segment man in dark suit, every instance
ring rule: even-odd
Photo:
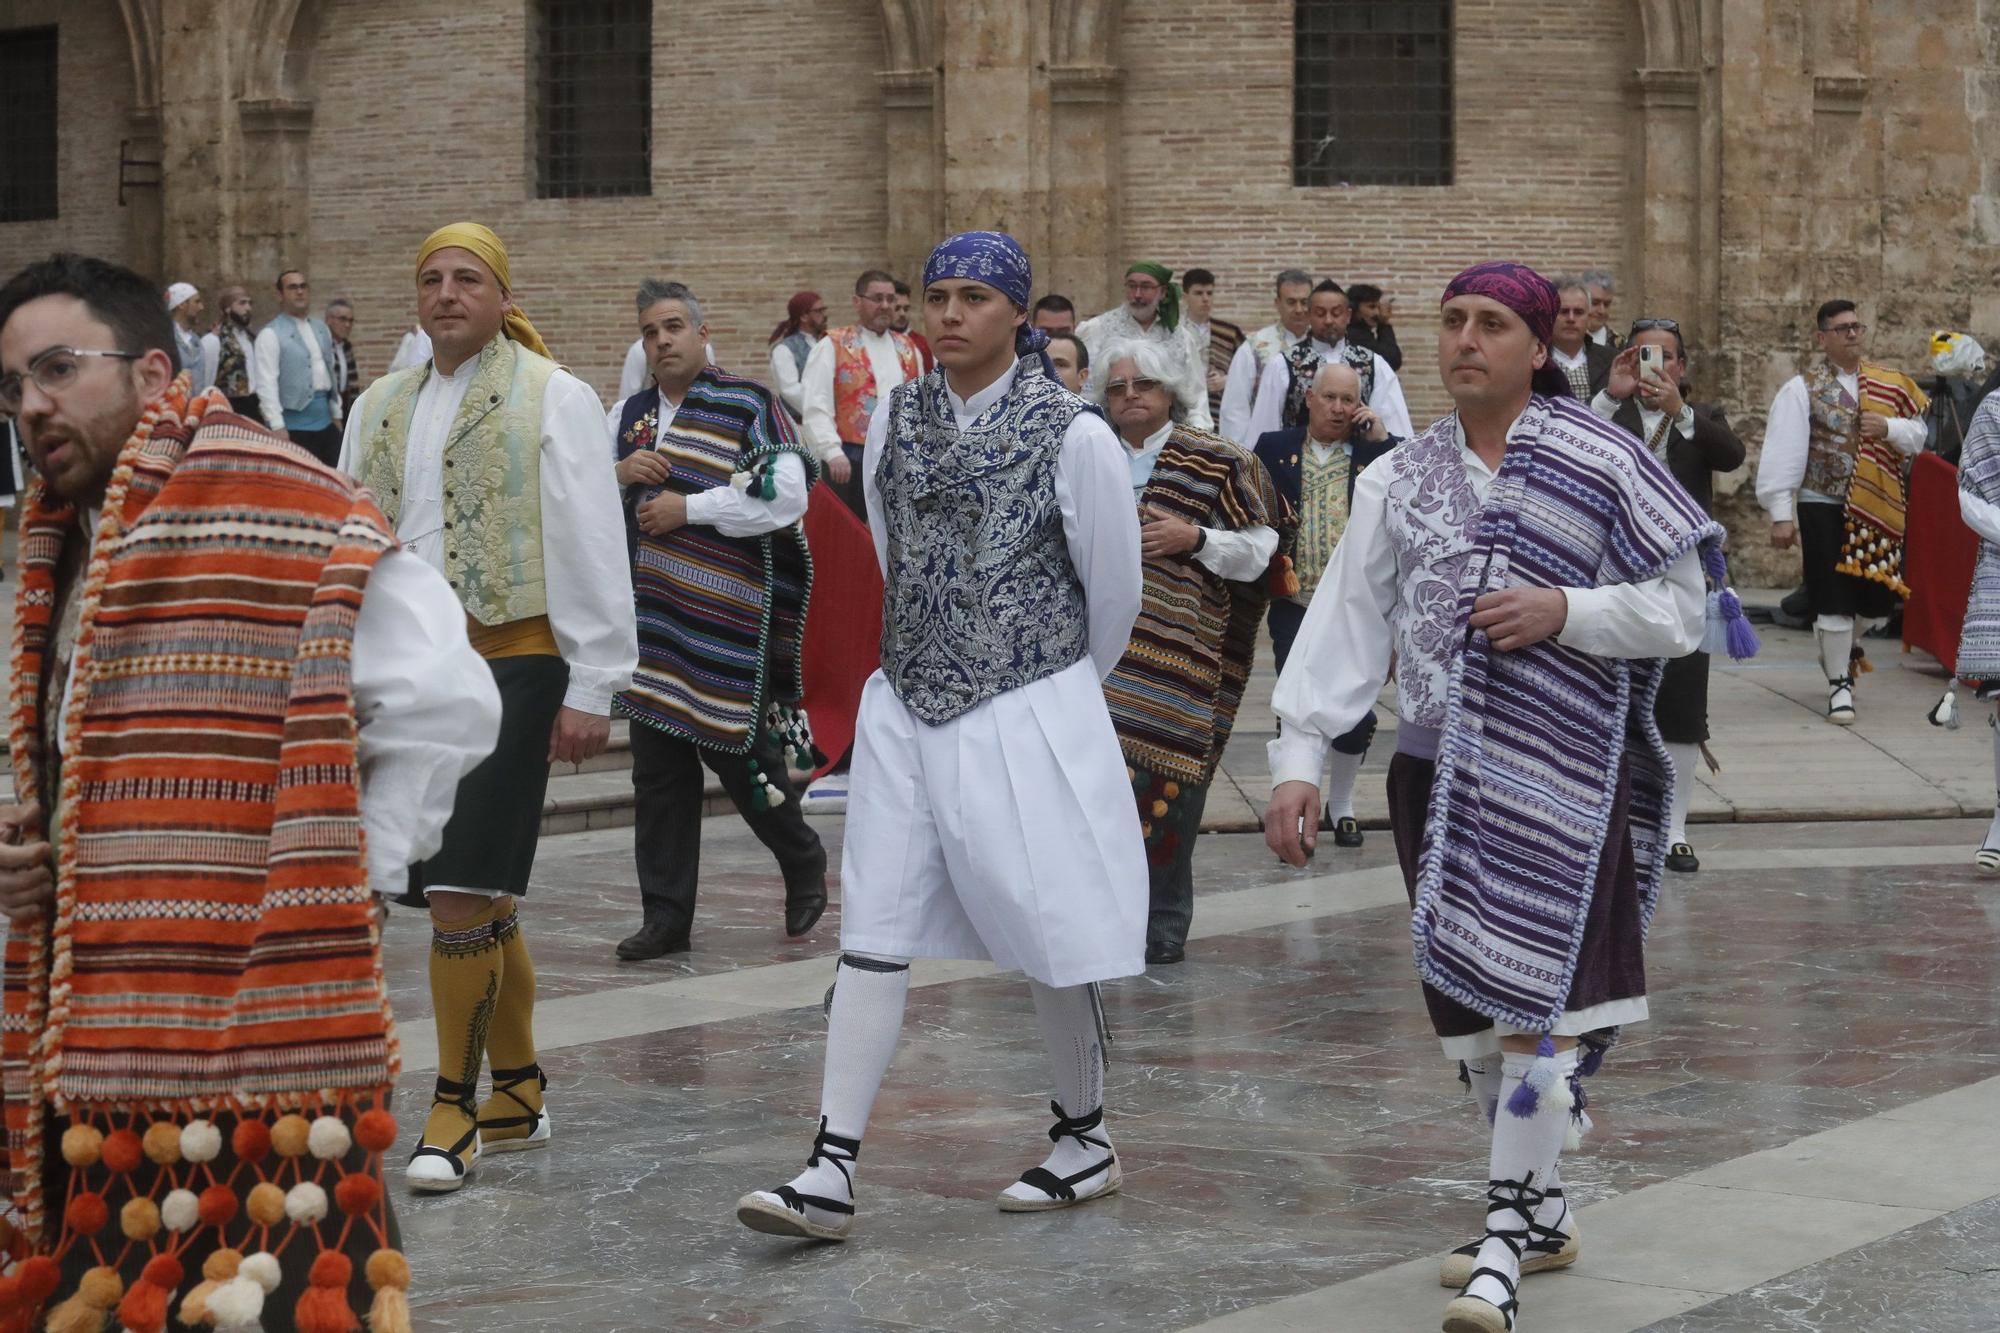
[[[1267,619],[1278,667],[1282,671],[1311,597],[1345,529],[1357,477],[1369,464],[1401,442],[1362,400],[1359,377],[1344,360],[1324,361],[1306,395],[1307,424],[1262,435],[1254,450],[1298,518],[1298,538],[1293,559],[1300,589],[1291,596],[1272,599]],[[1336,847],[1360,847],[1364,840],[1353,811],[1353,787],[1376,727],[1372,712],[1358,727],[1333,742],[1332,768],[1322,826],[1333,830]]]
[[[1685,400],[1687,353],[1678,325],[1671,319],[1641,319],[1633,323],[1629,340],[1611,363],[1604,388],[1590,401],[1594,411],[1637,435],[1665,464],[1687,492],[1708,512],[1712,513],[1713,475],[1735,470],[1745,461],[1745,448],[1719,408]],[[1700,747],[1709,737],[1707,722],[1708,653],[1698,652],[1667,662],[1656,701],[1655,719],[1674,761],[1675,774],[1670,806],[1668,869],[1682,873],[1697,872],[1700,863],[1687,839],[1686,820]],[[1640,374],[1640,348],[1649,345],[1660,348],[1664,363],[1659,378]]]
[[[1577,278],[1559,278],[1554,282],[1558,289],[1560,304],[1550,349],[1550,363],[1567,377],[1573,394],[1580,402],[1588,403],[1605,387],[1616,352],[1614,348],[1600,344],[1590,337],[1591,298],[1584,280]]]

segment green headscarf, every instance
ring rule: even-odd
[[[1153,278],[1161,284],[1163,291],[1157,310],[1158,317],[1169,332],[1176,329],[1179,318],[1179,290],[1173,282],[1171,270],[1160,264],[1148,261],[1140,261],[1129,265],[1126,274],[1141,273]]]

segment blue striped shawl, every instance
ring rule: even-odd
[[[1564,1011],[1613,811],[1622,758],[1631,770],[1629,825],[1646,923],[1650,923],[1666,849],[1662,826],[1671,769],[1652,714],[1663,663],[1594,656],[1551,640],[1506,654],[1494,650],[1485,635],[1464,631],[1476,598],[1504,586],[1597,587],[1656,579],[1699,542],[1721,539],[1722,531],[1638,440],[1573,401],[1535,395],[1513,429],[1497,479],[1470,525],[1472,555],[1463,567],[1449,643],[1465,647],[1454,655],[1411,926],[1417,967],[1425,982],[1469,1008],[1530,1031],[1546,1031]],[[1448,416],[1401,449],[1405,465],[1460,463],[1453,419]]]
[[[1974,683],[2000,682],[2000,546],[1981,540],[1955,665],[1957,677]],[[1965,434],[1960,462],[1959,489],[1992,504],[2000,504],[2000,394],[1993,394],[1980,404]]]

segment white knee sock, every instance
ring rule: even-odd
[[[1352,755],[1335,750],[1330,752],[1331,765],[1325,792],[1325,800],[1329,816],[1335,820],[1354,817],[1354,793],[1365,754]]]
[[[821,1108],[824,1133],[857,1142],[863,1138],[874,1100],[894,1054],[903,1021],[909,978],[908,961],[860,955],[844,955],[838,964],[826,1039]],[[852,1201],[849,1174],[858,1169],[850,1162],[824,1155],[789,1183],[800,1194]],[[814,1208],[807,1214],[816,1221],[837,1222]]]
[[[1823,673],[1828,680],[1850,676],[1850,657],[1855,635],[1855,626],[1852,617],[1820,616],[1815,623],[1815,631]]]
[[[1480,1107],[1484,1121],[1492,1127],[1498,1111],[1503,1080],[1501,1055],[1495,1054],[1463,1062],[1472,1092]],[[1558,1197],[1546,1199],[1536,1212],[1537,1222],[1553,1227],[1562,1221],[1565,1210],[1564,1200]],[[1551,1168],[1546,1184],[1536,1186],[1548,1191],[1561,1189],[1559,1164]]]
[[[1499,1110],[1494,1119],[1489,1162],[1489,1180],[1504,1191],[1503,1181],[1541,1191],[1552,1188],[1573,1105],[1567,1082],[1578,1066],[1579,1055],[1574,1047],[1553,1056],[1554,1082],[1538,1094],[1531,1115],[1517,1115],[1512,1103],[1533,1069],[1537,1058],[1531,1053],[1508,1051],[1503,1054]],[[1486,1234],[1474,1266],[1497,1269],[1514,1282],[1519,1282],[1518,1247],[1529,1239],[1525,1219],[1514,1209],[1503,1203],[1489,1205]],[[1484,1275],[1470,1283],[1465,1292],[1498,1306],[1508,1299],[1506,1286]],[[1511,1247],[1502,1236],[1515,1241]]]
[[[1697,765],[1700,761],[1698,743],[1668,743],[1667,748],[1674,764],[1675,774],[1669,809],[1668,843],[1687,843],[1687,821]]]
[[[1094,1005],[1087,985],[1053,988],[1031,979],[1028,983],[1047,1047],[1056,1104],[1069,1119],[1082,1119],[1102,1110],[1104,1053]],[[1068,1178],[1097,1165],[1113,1154],[1107,1149],[1066,1134],[1056,1140],[1042,1167],[1057,1178]],[[1005,1191],[1010,1195],[1030,1200],[1047,1197],[1042,1190],[1018,1182]],[[1088,1194],[1103,1183],[1103,1172],[1077,1184],[1078,1192]],[[1108,1130],[1101,1124],[1085,1133],[1109,1143]]]

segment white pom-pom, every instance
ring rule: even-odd
[[[222,1138],[219,1128],[210,1120],[198,1119],[190,1122],[182,1128],[180,1136],[180,1151],[183,1158],[190,1162],[204,1163],[217,1159],[222,1146]]]
[[[749,471],[740,471],[732,474],[730,478],[730,486],[739,493],[746,493],[753,477]]]
[[[245,1258],[239,1267],[238,1275],[247,1277],[265,1292],[275,1291],[282,1279],[282,1270],[277,1256],[267,1251],[260,1251]]]
[[[1547,1094],[1551,1105],[1559,1111],[1567,1112],[1575,1108],[1575,1100],[1570,1083],[1567,1079],[1557,1078]]]
[[[175,1188],[167,1194],[161,1204],[160,1213],[162,1221],[168,1229],[174,1232],[186,1232],[198,1224],[199,1212],[197,1196],[186,1188]]]
[[[1578,1111],[1570,1117],[1565,1137],[1565,1151],[1575,1152],[1581,1149],[1584,1137],[1594,1125],[1586,1111]]]
[[[206,1307],[208,1317],[223,1331],[258,1326],[266,1295],[265,1288],[239,1270],[238,1275],[219,1284],[207,1298]]]
[[[327,1216],[328,1200],[324,1187],[310,1181],[303,1181],[293,1186],[286,1194],[285,1209],[287,1216],[295,1223],[302,1225],[315,1223]]]
[[[768,789],[768,807],[775,810],[784,803],[786,798],[785,793],[773,786]]]
[[[338,1116],[322,1115],[312,1121],[309,1129],[308,1146],[310,1152],[316,1159],[333,1160],[345,1157],[352,1145],[352,1137],[348,1128]]]

